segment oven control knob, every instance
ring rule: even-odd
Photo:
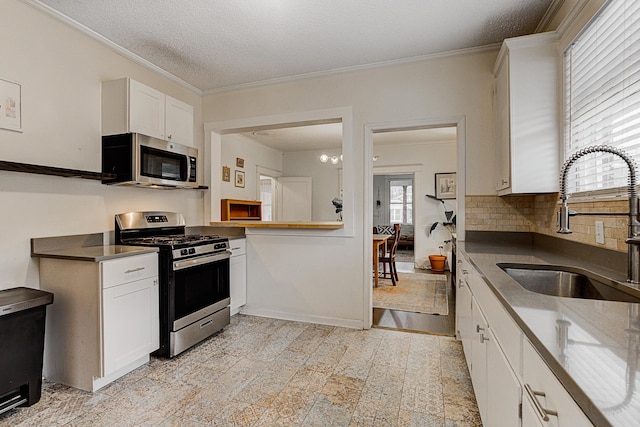
[[[188,254],[188,250],[186,249],[182,249],[180,253],[182,255],[186,255]]]
[[[196,253],[196,249],[194,248],[189,248],[188,252],[190,253],[188,254],[194,254]]]

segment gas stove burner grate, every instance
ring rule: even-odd
[[[156,236],[133,238],[126,240],[130,243],[154,245],[172,245],[194,243],[203,243],[212,242],[220,240],[220,236],[214,235],[168,235],[166,236]]]

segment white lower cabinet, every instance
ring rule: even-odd
[[[246,304],[247,293],[246,288],[247,273],[246,254],[246,238],[240,239],[231,239],[230,242],[231,249],[230,268],[230,294],[231,304],[230,302],[231,315],[237,314],[240,310],[240,308]]]
[[[476,398],[481,417],[485,425],[489,425],[487,415],[488,395],[487,391],[488,381],[487,370],[488,324],[475,298],[472,298],[472,312],[473,338],[471,341],[471,369],[470,373],[474,390],[476,390]]]
[[[104,376],[109,375],[126,366],[140,358],[159,348],[159,328],[156,319],[159,315],[158,304],[158,278],[145,279],[108,288],[103,290],[103,354]]]
[[[462,340],[465,357],[469,371],[471,371],[471,341],[475,335],[472,332],[472,296],[470,291],[466,282],[466,277],[468,271],[461,269],[461,265],[457,268],[460,273],[458,279],[458,285],[456,291],[456,332],[458,339]]]
[[[45,345],[43,375],[50,380],[88,391],[95,391],[147,362],[151,353],[159,348],[159,302],[158,261],[156,252],[96,262],[81,260],[40,258],[40,273],[41,289],[53,292],[56,298],[47,313],[45,332]]]
[[[460,276],[456,293],[456,332],[462,343],[483,425],[494,427],[540,427],[593,426],[590,421],[563,387],[537,352],[502,306],[484,280],[461,252],[458,257]]]

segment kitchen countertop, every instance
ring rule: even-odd
[[[489,286],[518,325],[577,403],[596,426],[623,426],[636,425],[640,419],[640,380],[638,358],[640,350],[640,304],[549,296],[527,291],[495,264],[503,262],[549,264],[580,267],[616,280],[624,281],[627,273],[596,265],[583,257],[539,248],[534,245],[517,242],[502,243],[498,239],[491,242],[457,242],[457,248],[463,252],[480,272]],[[569,339],[563,347],[558,338],[559,325],[566,325]]]
[[[158,252],[158,247],[152,247],[132,246],[120,245],[101,245],[97,246],[75,247],[37,252],[32,252],[32,257],[49,258],[63,259],[84,261],[97,262],[113,259],[148,253],[153,253]]]

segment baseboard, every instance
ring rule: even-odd
[[[283,320],[295,321],[333,326],[344,327],[354,329],[364,329],[362,320],[357,320],[327,317],[278,311],[266,309],[247,306],[244,306],[241,311],[241,314],[272,318]]]

